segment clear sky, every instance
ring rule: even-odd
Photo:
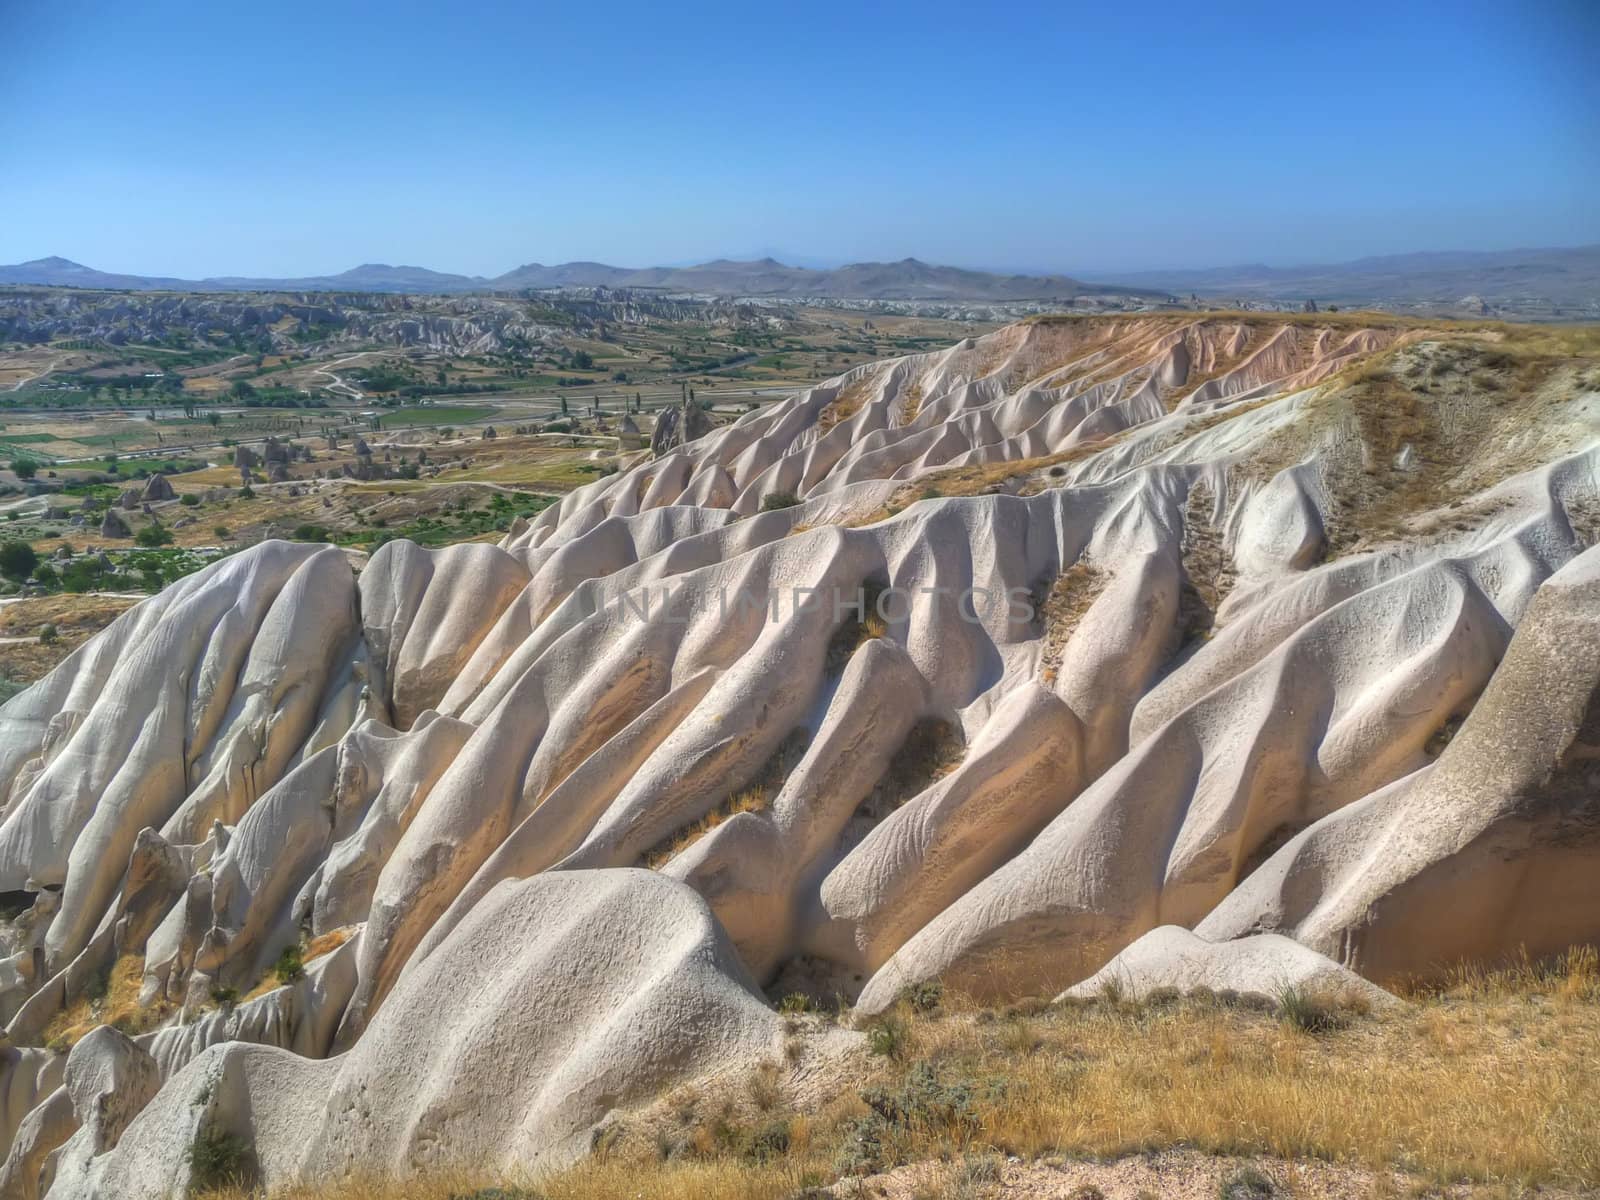
[[[495,275],[521,263],[591,259],[632,266],[771,254],[812,264],[907,257],[978,267],[1076,271],[1333,260],[1422,249],[1487,249],[1600,242],[1600,0],[1299,3],[1049,2],[728,4],[625,0],[565,4],[330,0],[0,0],[0,263],[59,254],[105,270],[174,275],[330,273],[369,260]]]

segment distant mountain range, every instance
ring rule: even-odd
[[[281,279],[230,277],[190,280],[105,273],[57,256],[0,268],[0,284],[168,291],[363,291],[435,294],[568,287],[644,288],[725,296],[775,296],[847,299],[1009,301],[1032,300],[1068,300],[1085,295],[1138,296],[1144,290],[1112,284],[1088,284],[1059,275],[1002,275],[927,264],[910,258],[894,263],[859,263],[825,271],[788,266],[770,258],[746,262],[719,260],[689,267],[620,268],[599,263],[577,262],[557,265],[527,264],[495,278],[442,273],[419,267],[368,263],[336,275]]]
[[[1536,299],[1577,307],[1600,304],[1600,244],[1572,248],[1539,248],[1489,252],[1429,252],[1365,258],[1345,263],[1275,268],[1258,264],[1221,268],[1120,273],[1117,280],[1124,285],[1218,298],[1374,302],[1451,305],[1473,296],[1498,306]]]
[[[1344,263],[1286,267],[1255,264],[1197,270],[1138,271],[1095,283],[1061,275],[1000,274],[928,264],[912,258],[890,263],[858,263],[825,270],[790,266],[769,257],[751,261],[718,260],[686,267],[623,268],[595,262],[523,265],[494,278],[437,272],[422,267],[366,264],[335,275],[294,278],[217,277],[198,280],[105,273],[57,256],[0,268],[0,284],[113,289],[206,292],[269,291],[326,291],[446,294],[582,287],[645,289],[726,297],[745,296],[862,300],[989,302],[1062,301],[1094,296],[1157,300],[1194,294],[1213,301],[1323,302],[1453,308],[1469,301],[1513,311],[1600,313],[1600,245],[1487,252],[1431,252],[1367,258]]]

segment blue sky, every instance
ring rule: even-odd
[[[523,262],[591,259],[636,266],[771,252],[816,263],[915,257],[976,267],[1088,271],[1261,262],[1291,264],[1424,249],[1487,249],[1600,242],[1600,1],[1297,4],[1121,3],[898,4],[432,3],[0,0],[0,263],[58,253],[106,270],[186,275],[323,273],[374,260],[494,275]]]

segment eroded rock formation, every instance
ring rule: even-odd
[[[569,1162],[604,1115],[681,1080],[771,1055],[776,1033],[758,989],[801,977],[874,1013],[927,978],[993,1000],[1101,986],[1108,971],[1139,986],[1361,985],[1600,938],[1592,879],[1600,860],[1600,376],[1582,356],[1499,348],[1492,335],[1321,316],[1277,321],[1164,316],[1026,322],[949,349],[870,365],[595,481],[491,546],[386,544],[357,577],[336,549],[271,541],[224,560],[138,605],[0,712],[0,889],[28,906],[8,927],[0,997],[15,1055],[6,1060],[7,1185],[56,1197],[163,1195],[186,1184],[185,1147],[213,1126],[245,1139],[264,1183],[449,1163]],[[52,1025],[108,976],[138,994],[127,1027],[48,1049]]]

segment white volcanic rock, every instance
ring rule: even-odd
[[[705,1073],[746,1071],[779,1052],[779,1021],[750,985],[725,935],[693,891],[647,872],[554,873],[493,888],[445,941],[412,968],[354,1050],[319,1062],[273,1048],[228,1043],[208,1049],[177,1074],[105,1150],[105,1122],[84,1126],[63,1149],[52,1197],[164,1198],[188,1187],[187,1149],[201,1128],[220,1129],[243,1139],[267,1188],[298,1180],[465,1165],[475,1168],[563,1165],[588,1150],[592,1130],[613,1107]]]
[[[1199,924],[1203,936],[1227,938],[1255,929],[1283,930],[1307,946],[1333,954],[1377,981],[1417,974],[1420,944],[1439,962],[1493,961],[1519,950],[1539,958],[1600,937],[1594,885],[1600,833],[1600,547],[1571,561],[1540,587],[1484,692],[1435,764],[1324,818],[1290,841]]]
[[[933,978],[987,1000],[1054,995],[1111,967],[1135,980],[1386,980],[1600,939],[1594,697],[1600,672],[1600,395],[1560,361],[1489,390],[1485,334],[1356,321],[1153,315],[1026,322],[942,351],[868,365],[578,489],[494,546],[384,546],[357,577],[335,549],[271,541],[227,558],[136,606],[0,711],[0,891],[32,906],[0,928],[0,1010],[14,1045],[0,1059],[8,1189],[51,1196],[160,1195],[184,1186],[184,1150],[207,1121],[249,1141],[268,1182],[453,1162],[568,1162],[597,1122],[667,1085],[769,1053],[774,1023],[752,989],[794,968],[880,1012],[909,984]],[[164,1083],[110,1147],[43,1031],[114,968],[179,1014],[136,1042]],[[112,1089],[144,1096],[149,1072],[107,1033]],[[344,940],[279,987],[269,985],[283,950]],[[211,1006],[213,988],[258,994],[226,1012]],[[777,491],[800,503],[763,512]]]
[[[1065,991],[1066,997],[1093,998],[1112,990],[1128,998],[1141,998],[1158,989],[1230,991],[1277,999],[1290,989],[1346,1002],[1358,1001],[1377,1006],[1391,1006],[1400,1003],[1397,998],[1347,968],[1289,938],[1274,934],[1259,934],[1225,942],[1209,942],[1179,926],[1159,926],[1125,948],[1095,974]]]

